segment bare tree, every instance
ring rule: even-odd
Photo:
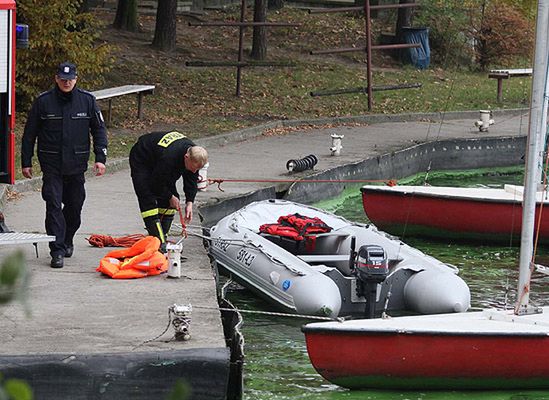
[[[265,60],[267,55],[267,40],[266,27],[262,26],[254,26],[253,29],[252,48],[250,56],[256,60]],[[267,14],[267,0],[254,0],[254,22],[266,22]]]
[[[127,31],[136,32],[138,28],[137,19],[137,0],[118,0],[116,14],[115,19],[113,24],[114,28]]]
[[[402,28],[407,27],[412,27],[413,9],[412,7],[411,7],[398,8],[396,27],[395,26],[395,31],[396,42],[401,44],[402,40]],[[399,4],[415,3],[415,0],[399,0]]]
[[[176,47],[177,0],[158,0],[158,5],[156,17],[156,21],[154,38],[152,44],[154,48],[164,51],[173,51]]]

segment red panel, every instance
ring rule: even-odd
[[[328,380],[346,377],[391,376],[404,378],[453,378],[492,379],[549,377],[549,337],[487,336],[399,335],[328,334],[307,332],[306,337],[309,356],[314,367]]]
[[[16,8],[16,4],[14,0],[0,0],[0,9],[14,9]]]
[[[495,234],[504,236],[519,235],[521,230],[522,208],[520,202],[512,203],[502,203],[478,200],[463,200],[429,197],[418,194],[410,194],[375,192],[369,192],[362,195],[364,209],[369,219],[381,230],[396,226],[423,229],[433,229],[456,233],[475,233],[488,235]],[[541,237],[549,238],[549,209],[543,213],[540,232]],[[536,222],[540,213],[536,212]]]

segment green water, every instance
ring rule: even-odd
[[[499,391],[481,392],[435,391],[429,392],[351,391],[331,384],[318,375],[309,362],[304,339],[299,327],[310,321],[302,319],[256,315],[246,313],[242,330],[245,338],[244,399],[291,399],[346,400],[371,399],[379,400],[392,399],[500,399],[549,400],[549,391]],[[514,303],[518,260],[518,248],[433,242],[412,238],[404,238],[405,242],[441,260],[460,267],[460,274],[470,287],[473,307],[501,306]],[[506,183],[520,184],[522,175],[516,172],[504,174],[496,173],[483,174],[479,176],[459,175],[459,178],[429,174],[430,185],[450,185],[473,186],[479,184],[497,186]],[[349,188],[341,197],[316,205],[351,220],[367,222],[362,206],[359,187]],[[237,308],[267,311],[273,310],[268,304],[256,298],[249,291],[234,289],[228,297]],[[532,282],[531,303],[538,305],[549,305],[549,278],[535,273]],[[540,248],[537,262],[549,266],[549,249]]]

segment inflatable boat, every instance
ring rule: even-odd
[[[220,273],[232,277],[241,284],[286,312],[333,317],[344,316],[359,316],[373,317],[384,311],[398,311],[425,314],[465,312],[470,307],[470,292],[466,283],[459,277],[457,268],[431,257],[370,225],[358,224],[314,207],[283,200],[266,200],[252,203],[225,217],[210,229],[211,241],[209,251]]]

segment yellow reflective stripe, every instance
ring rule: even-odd
[[[186,136],[176,131],[171,131],[173,132],[166,133],[160,140],[157,144],[162,147],[167,147],[175,141],[181,139],[186,138]]]
[[[159,214],[162,215],[175,215],[175,214],[177,210],[172,208],[167,208],[169,209],[163,208],[159,208]]]
[[[158,232],[159,234],[161,243],[165,243],[165,239],[163,231],[161,225],[159,221],[156,222]]]
[[[141,212],[142,219],[148,217],[158,215],[159,211],[158,208],[154,208],[156,209],[153,209]]]

